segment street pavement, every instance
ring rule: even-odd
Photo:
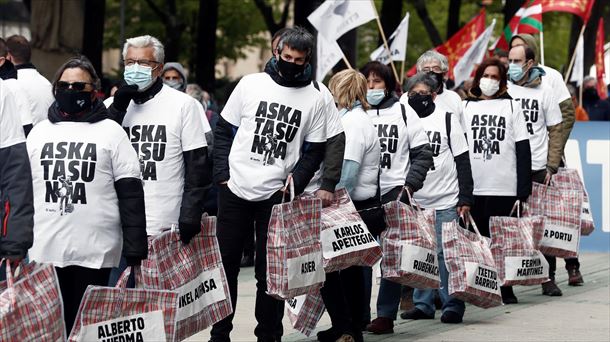
[[[563,297],[549,297],[541,295],[541,286],[516,286],[515,291],[520,304],[502,306],[489,309],[481,309],[468,304],[463,324],[444,324],[440,322],[440,311],[437,311],[435,319],[415,321],[398,319],[395,323],[394,334],[382,335],[365,334],[364,341],[494,341],[610,341],[610,253],[585,253],[580,256],[581,269],[585,282],[584,286],[572,287],[567,285],[567,276],[563,261],[558,260],[557,265],[558,269],[557,276],[558,284],[563,292]],[[231,341],[256,341],[253,332],[256,322],[254,315],[255,284],[253,268],[243,268],[239,276],[239,296]],[[291,328],[288,318],[284,316],[284,341],[315,341],[315,332],[308,338]],[[209,341],[209,329],[194,336],[186,341]],[[330,327],[329,316],[325,313],[316,330],[324,330]],[[375,317],[375,304],[378,286],[374,285],[371,304],[372,316]]]

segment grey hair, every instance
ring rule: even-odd
[[[313,49],[314,43],[314,38],[312,34],[302,27],[297,26],[293,28],[289,28],[281,34],[278,44],[277,48],[278,52],[282,51],[284,46],[287,46],[293,49],[300,51],[305,52],[308,58],[310,57]]]
[[[417,74],[409,78],[406,85],[407,92],[412,90],[416,85],[421,84],[429,88],[430,92],[434,92],[438,87],[438,83],[435,78],[431,75],[427,73],[422,72],[418,72]]]
[[[449,66],[447,57],[440,53],[436,51],[432,50],[428,50],[421,55],[418,59],[416,63],[416,67],[418,72],[423,72],[423,65],[429,62],[434,61],[439,62],[442,72],[445,73],[449,70]]]
[[[148,47],[153,47],[153,54],[155,58],[157,63],[164,63],[164,57],[165,57],[163,44],[156,38],[152,36],[147,35],[140,36],[127,39],[123,47],[122,54],[123,60],[126,60],[127,51],[129,47],[143,48]]]

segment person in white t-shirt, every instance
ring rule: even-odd
[[[470,149],[470,158],[474,183],[474,205],[471,211],[474,220],[481,234],[490,237],[489,216],[509,216],[516,200],[526,201],[531,192],[531,167],[532,161],[529,138],[521,105],[508,94],[506,68],[498,58],[491,58],[483,61],[477,69],[469,95],[464,101],[464,114],[467,127],[466,131]],[[501,287],[502,297],[505,304],[517,303],[512,291],[512,287]]]
[[[25,91],[17,80],[17,71],[12,63],[8,59],[8,49],[5,41],[0,37],[0,79],[4,80],[7,90],[11,92],[17,106],[17,112],[19,113],[24,132],[26,137],[33,126],[32,114],[35,110],[34,103],[29,101]]]
[[[56,100],[48,112],[48,119],[37,124],[28,136],[27,144],[32,171],[35,209],[34,222],[34,242],[29,251],[29,259],[39,262],[52,263],[56,268],[64,306],[64,314],[67,331],[71,330],[83,295],[89,285],[106,286],[112,266],[118,266],[121,255],[125,256],[128,266],[136,266],[147,257],[148,248],[144,204],[144,194],[140,176],[140,167],[138,159],[123,129],[115,122],[108,118],[108,111],[102,102],[96,99],[95,94],[100,82],[91,63],[84,57],[76,57],[67,61],[57,72],[53,85]]]
[[[534,50],[535,57],[535,65],[539,66],[544,70],[546,74],[542,79],[542,84],[551,88],[560,107],[562,118],[562,152],[569,137],[575,121],[575,106],[571,100],[571,96],[563,77],[557,70],[537,63],[539,54],[539,48],[537,44],[537,40],[531,35],[527,34],[517,34],[512,37],[510,43],[510,47],[521,46],[527,46]],[[571,286],[578,286],[584,283],[583,278],[579,269],[580,265],[578,258],[567,258],[565,261],[565,267],[569,275],[568,284]],[[559,296],[563,294],[554,282],[548,282],[543,284],[543,294]],[[556,258],[553,256],[545,256],[549,264],[549,277],[554,277],[556,269]]]
[[[31,62],[31,48],[27,39],[20,35],[14,35],[7,38],[6,42],[8,49],[8,60],[10,60],[17,70],[17,79],[31,104],[33,104],[34,111],[31,116],[33,125],[46,119],[48,110],[50,106],[54,101],[51,84],[48,80],[37,71],[35,66]]]
[[[422,188],[428,171],[433,164],[432,150],[420,119],[412,108],[406,103],[400,103],[398,99],[393,93],[396,82],[389,67],[377,61],[372,61],[364,65],[361,69],[368,81],[367,101],[372,107],[366,111],[376,128],[381,149],[380,162],[381,173],[380,180],[381,203],[385,203],[396,200],[405,187],[412,194]],[[396,317],[400,300],[401,285],[382,278],[377,303],[377,318],[367,325],[367,331],[379,334],[393,332],[393,321]],[[367,290],[371,288],[371,274],[366,274],[365,279]],[[370,310],[368,306],[362,321],[368,322],[370,318]],[[407,195],[403,192],[402,201],[407,202]],[[370,299],[370,295],[367,291],[367,298]]]
[[[284,303],[266,294],[266,252],[267,230],[273,204],[281,203],[285,181],[291,173],[296,195],[301,193],[319,167],[324,155],[326,139],[326,125],[325,98],[311,81],[312,68],[309,63],[314,43],[313,36],[303,28],[296,27],[288,30],[282,35],[274,55],[267,64],[264,72],[244,76],[234,89],[221,114],[215,129],[214,180],[219,186],[219,202],[217,235],[234,309],[237,301],[237,279],[244,243],[254,224],[256,233],[255,275],[257,282],[255,317],[258,323],[254,333],[260,341],[279,341],[282,335],[282,320]],[[211,340],[230,341],[233,314],[212,326]]]
[[[468,146],[464,132],[457,116],[453,113],[445,110],[443,106],[436,107],[438,97],[435,91],[438,87],[437,80],[431,74],[419,73],[409,79],[407,86],[407,93],[409,105],[413,108],[421,119],[432,149],[434,158],[434,165],[428,172],[423,188],[414,194],[413,198],[423,209],[435,211],[435,226],[437,245],[437,253],[441,285],[439,292],[442,304],[441,323],[461,323],[465,308],[464,302],[456,298],[451,297],[448,292],[448,271],[445,265],[442,241],[442,223],[457,220],[459,216],[466,216],[474,202],[473,193],[473,183]],[[402,319],[433,319],[436,311],[434,301],[435,291],[430,289],[415,289],[413,294],[414,308],[401,314]]]
[[[27,254],[27,250],[31,247],[33,238],[33,217],[34,213],[31,174],[24,133],[17,112],[17,106],[5,85],[5,81],[0,80],[0,232],[0,259],[7,259],[11,264],[16,266]],[[0,265],[0,280],[4,280],[6,273],[4,268],[5,264]]]
[[[329,87],[337,103],[346,138],[345,151],[340,180],[336,188],[346,188],[357,210],[365,210],[375,206],[379,208],[381,204],[378,184],[380,148],[376,130],[371,120],[365,111],[369,106],[366,101],[367,87],[367,80],[359,71],[352,69],[346,69],[334,75],[329,82]],[[359,266],[353,266],[340,271],[326,273],[326,280],[323,287],[320,291],[327,311],[331,317],[332,327],[327,330],[319,332],[317,336],[319,341],[351,340],[356,341],[362,341],[362,327],[361,322],[363,314],[365,293],[363,268]],[[369,221],[365,215],[362,217],[368,228],[377,223]],[[345,289],[345,284],[349,284],[349,291]]]

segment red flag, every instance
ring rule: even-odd
[[[476,16],[444,43],[434,48],[434,50],[446,56],[449,63],[449,77],[453,79],[453,68],[458,61],[478,37],[480,35],[485,31],[485,9],[482,9],[478,15]],[[407,76],[413,76],[416,72],[416,67],[415,65],[407,72]]]
[[[542,19],[542,13],[543,9],[542,4],[543,0],[528,0],[515,14],[511,19],[506,27],[505,27],[502,35],[493,47],[509,51],[509,43],[513,35],[518,33],[533,34],[537,33],[543,30]]]
[[[598,85],[597,83],[597,88],[600,98],[604,100],[608,98],[607,89],[604,76],[605,72],[604,59],[604,29],[603,18],[600,17],[597,31],[595,49],[595,56],[596,74]]]
[[[596,0],[542,0],[542,8],[543,12],[549,12],[553,11],[568,12],[581,17],[585,24],[588,20],[590,16],[593,5]]]

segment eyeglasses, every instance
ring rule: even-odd
[[[408,96],[411,97],[416,95],[427,96],[432,94],[429,92],[419,91],[421,92],[410,92],[409,91]]]
[[[92,85],[93,87],[93,83],[85,82],[72,82],[58,81],[56,85],[56,89],[66,90],[70,88],[77,91],[83,91],[86,87],[88,85]]]
[[[427,73],[431,71],[437,73],[442,73],[443,71],[440,66],[435,66],[431,67],[426,67],[422,68],[422,71]]]
[[[159,64],[159,62],[151,60],[141,59],[143,60],[126,59],[124,62],[126,66],[131,66],[137,63],[138,65],[146,67],[154,67],[154,66]]]

